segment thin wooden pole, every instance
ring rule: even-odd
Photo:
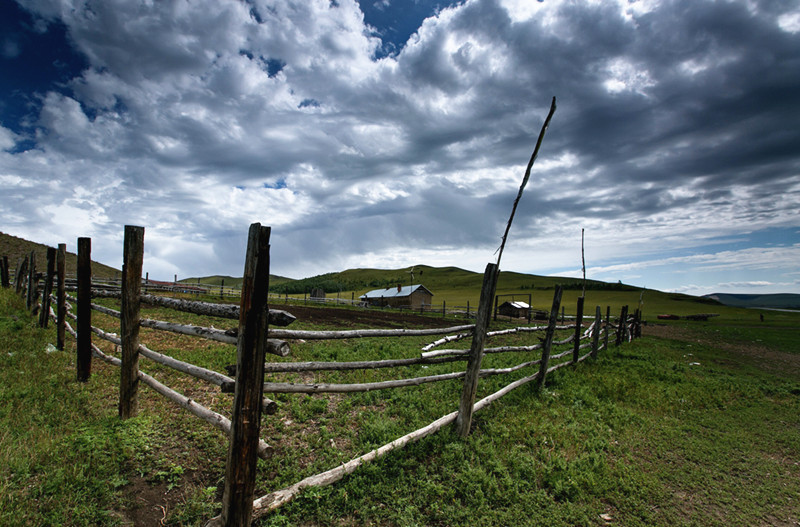
[[[88,382],[91,372],[91,360],[92,356],[91,339],[91,238],[78,238],[78,260],[77,279],[78,283],[77,300],[77,357],[76,362],[77,380],[81,382]]]
[[[609,345],[610,321],[610,306],[607,305],[606,314],[605,324],[604,343],[604,347],[607,352]]]
[[[579,357],[581,341],[582,323],[585,299],[586,297],[582,296],[577,298],[577,309],[575,333],[573,348],[572,364],[577,364]]]
[[[463,385],[458,414],[455,424],[456,432],[462,437],[466,437],[469,433],[483,353],[484,343],[491,313],[491,305],[497,284],[498,274],[497,264],[490,263],[486,265],[474,332]]]
[[[141,278],[143,259],[143,249],[144,227],[126,225],[124,232],[121,311],[120,328],[122,355],[120,382],[119,417],[123,419],[134,417],[138,414],[139,348]]]
[[[66,244],[62,243],[58,245],[56,266],[57,276],[57,349],[64,350],[66,319],[66,299],[65,286]]]
[[[628,306],[626,305],[621,308],[620,317],[618,321],[615,346],[618,346],[622,344],[625,334],[626,330],[627,316]]]
[[[26,305],[27,310],[30,311],[34,309],[35,303],[35,296],[38,291],[35,283],[36,269],[36,256],[34,251],[31,251],[29,255],[29,262],[28,267]]]
[[[10,288],[10,274],[8,257],[5,254],[2,258],[2,275],[0,279],[3,288]]]
[[[15,274],[15,291],[17,295],[21,295],[23,290],[24,290],[26,281],[23,279],[26,275],[28,263],[28,255],[23,258],[19,258]]]
[[[56,249],[48,246],[47,251],[47,264],[46,279],[42,299],[42,309],[40,313],[39,324],[41,328],[47,328],[49,323],[50,303],[51,305],[50,297],[52,290],[53,282],[55,271]]]
[[[602,319],[601,309],[600,306],[596,306],[595,319],[592,334],[592,338],[591,355],[593,359],[596,359],[598,355],[599,345],[599,337],[601,329]]]
[[[233,407],[230,439],[227,460],[222,513],[218,524],[227,527],[249,527],[252,517],[262,400],[263,382],[269,318],[268,300],[269,280],[269,248],[270,228],[255,223],[250,226],[241,297],[239,327],[239,340],[237,348],[237,377]]]
[[[558,317],[558,313],[561,301],[563,291],[561,285],[556,285],[554,295],[553,302],[550,314],[548,326],[542,348],[542,354],[539,373],[536,383],[535,391],[541,391],[544,383],[547,371],[552,344]]]

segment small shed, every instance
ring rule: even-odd
[[[530,307],[527,303],[519,301],[512,301],[510,302],[506,301],[498,307],[498,312],[500,315],[507,316],[514,318],[528,318]]]
[[[398,284],[397,286],[369,291],[360,297],[361,301],[373,306],[386,307],[403,307],[415,309],[419,309],[430,305],[432,301],[433,293],[424,286],[420,285],[402,286]]]

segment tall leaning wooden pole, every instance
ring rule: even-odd
[[[261,415],[265,357],[268,345],[267,338],[269,315],[268,300],[269,278],[269,248],[270,228],[255,223],[250,226],[241,297],[237,355],[237,375],[232,415],[232,422],[227,459],[222,514],[206,525],[223,525],[227,527],[246,527],[250,525],[253,511],[257,454]]]
[[[456,432],[462,437],[467,437],[470,429],[484,347],[484,343],[491,313],[492,300],[496,287],[499,273],[497,265],[491,263],[486,266],[480,297],[480,301],[463,385],[458,414],[455,423]]]
[[[120,328],[122,355],[120,377],[119,417],[125,419],[136,416],[138,412],[139,352],[140,304],[143,253],[144,227],[126,225],[124,233],[121,314]]]
[[[77,299],[77,356],[76,360],[77,380],[81,382],[88,382],[91,372],[91,360],[92,356],[91,339],[91,238],[78,238]]]

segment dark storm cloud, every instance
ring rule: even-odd
[[[358,263],[414,261],[414,252],[437,248],[468,266],[481,268],[495,250],[552,96],[559,104],[511,234],[521,249],[538,244],[557,248],[583,226],[599,229],[598,243],[618,244],[633,257],[641,249],[626,244],[634,227],[660,247],[687,247],[708,238],[707,228],[724,233],[796,224],[800,161],[800,33],[797,2],[544,2],[477,0],[439,6],[413,32],[389,19],[403,14],[390,2],[368,8],[366,18],[355,1],[213,3],[57,2],[26,3],[35,18],[65,26],[72,48],[86,60],[62,89],[32,93],[42,105],[36,116],[35,149],[12,154],[20,138],[0,128],[0,179],[17,196],[39,191],[44,202],[103,233],[133,221],[153,226],[153,260],[169,270],[168,255],[189,273],[238,272],[242,233],[253,220],[273,225],[273,244],[288,275],[307,275]],[[30,205],[3,198],[1,208],[20,233],[38,232],[28,221]],[[210,246],[204,269],[190,270],[200,259],[184,255]],[[58,192],[42,186],[58,170]],[[169,240],[181,240],[182,251],[168,250]],[[391,40],[401,33],[411,35],[408,41]]]

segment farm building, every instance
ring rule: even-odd
[[[530,310],[530,306],[527,303],[519,301],[513,301],[509,302],[505,302],[498,307],[498,311],[500,315],[507,316],[514,318],[527,318]]]
[[[361,301],[373,306],[403,307],[419,309],[425,306],[430,306],[434,294],[422,285],[399,286],[369,291],[360,297]]]

